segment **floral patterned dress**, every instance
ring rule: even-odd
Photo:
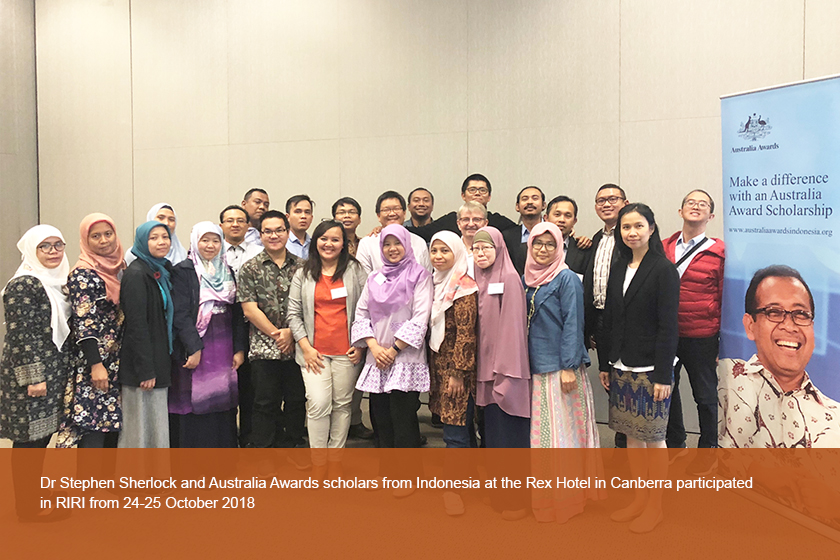
[[[431,412],[439,415],[445,425],[466,426],[469,396],[475,397],[476,375],[476,349],[477,293],[454,300],[453,305],[444,312],[445,335],[438,352],[430,352],[430,367],[431,371],[429,408]],[[460,378],[463,382],[466,392],[460,397],[450,397],[445,393],[450,377]]]
[[[64,345],[64,351],[58,351],[52,339],[51,308],[47,294],[40,280],[32,276],[27,275],[14,278],[7,284],[3,297],[5,311],[6,331],[0,375],[0,438],[8,438],[15,442],[31,442],[51,436],[58,428],[62,395],[68,374],[67,352],[69,337]],[[45,397],[28,397],[28,385],[47,383],[47,392]]]
[[[71,272],[68,280],[71,308],[71,330],[69,356],[72,372],[64,393],[64,414],[57,442],[57,447],[73,447],[88,432],[120,432],[122,425],[122,415],[118,381],[119,355],[123,333],[123,313],[119,306],[106,299],[106,284],[94,270],[78,268]],[[103,392],[92,386],[91,370],[80,343],[86,339],[96,339],[102,364],[107,370],[110,384],[109,389]]]

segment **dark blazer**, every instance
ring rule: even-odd
[[[569,245],[565,257],[565,262],[572,271],[578,274],[584,275],[586,269],[589,264],[589,260],[594,252],[592,247],[584,250],[577,247],[577,241],[574,236],[570,236]]]
[[[507,249],[515,268],[520,275],[524,274],[527,252],[527,243],[521,243],[522,228],[521,224],[517,224],[501,232],[506,245]]]
[[[407,228],[410,232],[422,237],[429,244],[433,236],[440,231],[452,231],[460,236],[461,233],[457,223],[457,212],[451,212],[438,218],[431,223],[417,228],[412,226]],[[496,228],[501,232],[517,224],[506,217],[498,213],[488,212],[487,216],[488,220],[488,225]]]
[[[599,244],[604,235],[603,228],[592,237],[592,246],[590,250],[590,255],[586,263],[584,274],[583,286],[584,290],[584,308],[585,324],[584,329],[585,341],[588,348],[590,339],[594,335],[597,319],[597,310],[594,305],[594,273],[595,257],[597,250]],[[607,367],[607,357],[602,351],[599,345],[596,351],[598,358],[599,364],[603,363]],[[614,251],[612,257],[610,269],[617,264],[619,256],[618,251]]]
[[[155,388],[169,387],[171,383],[171,363],[169,350],[168,331],[162,293],[150,267],[140,259],[136,259],[126,269],[121,280],[120,305],[124,314],[124,335],[120,353],[119,381],[123,385],[138,387],[142,381],[156,379]]]
[[[186,259],[173,267],[172,280],[174,310],[173,329],[173,352],[172,357],[176,364],[182,365],[190,355],[205,347],[196,327],[199,307],[200,283],[192,260]],[[233,352],[245,351],[247,333],[240,303],[231,304],[232,320]]]
[[[632,367],[654,366],[654,372],[648,376],[653,383],[670,384],[679,337],[678,315],[680,283],[679,275],[674,265],[663,255],[648,250],[624,295],[623,285],[627,269],[627,261],[623,259],[611,268],[604,314],[604,336],[598,341],[599,349],[603,348],[610,362],[615,363],[620,359],[624,365]],[[599,365],[601,371],[609,371],[609,364],[602,361]]]

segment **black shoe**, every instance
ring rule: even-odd
[[[374,434],[373,430],[369,429],[362,423],[358,423],[349,427],[348,437],[350,438],[366,440],[370,440],[374,438]]]
[[[421,435],[419,441],[419,447],[423,447],[427,445],[428,444],[428,440],[427,436],[423,435]]]
[[[68,509],[59,509],[53,508],[50,510],[46,510],[36,514],[30,514],[24,515],[18,514],[18,521],[22,523],[49,523],[61,521],[67,519],[71,516],[71,511]]]
[[[437,414],[432,413],[431,418],[431,426],[435,428],[441,429],[444,427],[444,423],[442,422],[441,417]]]
[[[716,469],[718,464],[717,459],[713,452],[705,450],[699,450],[699,451],[691,462],[686,466],[685,470],[686,474],[693,476],[704,476],[713,473]]]

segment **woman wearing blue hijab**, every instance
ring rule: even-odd
[[[171,266],[166,257],[171,245],[169,227],[156,221],[149,221],[137,227],[134,243],[130,251],[136,258],[125,271],[121,280],[120,303],[124,313],[125,333],[121,350],[120,373],[122,388],[123,426],[119,443],[120,448],[140,448],[169,447],[169,430],[167,400],[171,377],[172,328],[174,308],[172,300],[170,276]]]

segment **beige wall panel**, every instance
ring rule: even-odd
[[[337,138],[339,123],[338,48],[338,0],[255,0],[237,1],[228,2],[228,29],[229,123],[231,144]]]
[[[720,116],[719,95],[797,80],[802,77],[802,48],[803,2],[799,0],[743,0],[675,2],[660,0],[623,0],[621,6],[621,121],[631,121]]]
[[[0,82],[0,200],[5,211],[4,218],[0,224],[0,287],[10,278],[20,263],[20,255],[16,248],[16,244],[24,232],[37,223],[37,164],[35,92],[34,27],[34,2],[17,0],[0,0]],[[4,327],[0,324],[0,338],[4,333]]]
[[[593,123],[555,128],[542,128],[473,132],[469,135],[470,169],[484,173],[493,183],[493,198],[490,209],[503,213],[516,222],[515,202],[517,193],[525,186],[533,184],[544,190],[548,201],[559,193],[573,197],[579,205],[579,224],[576,230],[589,236],[600,226],[592,204],[596,188],[605,182],[617,182],[619,173],[618,149],[619,141],[618,123]]]
[[[513,3],[506,0],[471,0],[469,14],[469,122],[471,130],[557,126],[573,123],[608,122],[618,119],[619,17],[618,1],[612,0],[562,2],[547,0]]]
[[[230,203],[240,203],[245,192],[252,188],[262,188],[268,192],[272,209],[285,210],[285,202],[290,196],[307,193],[315,202],[315,223],[322,218],[330,217],[330,207],[339,196],[339,140],[235,145],[230,147]]]
[[[722,237],[723,230],[720,133],[720,117],[711,118],[627,123],[621,125],[621,185],[626,191],[630,200],[645,202],[654,210],[664,238],[682,227],[682,222],[677,213],[684,195],[692,189],[699,188],[710,193],[718,206],[716,218],[709,223],[708,231],[711,236]]]
[[[467,17],[466,0],[344,0],[340,5],[340,57],[341,137],[377,136],[465,131],[467,127]]]
[[[42,222],[57,226],[64,234],[68,243],[67,254],[72,261],[78,254],[78,227],[83,217],[94,212],[102,212],[114,219],[122,242],[129,242],[133,237],[131,181],[125,170],[131,170],[131,153],[124,151],[111,151],[68,154],[52,154],[40,161],[40,181],[42,185],[40,201]],[[114,184],[119,188],[109,188]],[[45,190],[44,185],[50,185]]]
[[[363,206],[361,232],[378,224],[374,210],[376,198],[385,190],[395,190],[406,196],[416,186],[424,186],[435,194],[435,207],[433,218],[457,209],[461,205],[460,188],[463,179],[468,175],[467,162],[467,135],[463,133],[448,134],[348,139],[341,139],[341,196],[353,196]]]
[[[228,140],[227,53],[227,3],[223,0],[133,0],[131,4],[134,149],[226,144]]]
[[[196,147],[153,150],[137,150],[134,157],[135,169],[134,212],[135,226],[144,222],[148,211],[155,203],[166,202],[171,204],[178,216],[176,232],[183,245],[188,248],[190,230],[196,222],[207,220],[217,223],[219,211],[229,203],[228,181],[229,177],[228,146],[215,147]]]
[[[42,158],[58,153],[97,152],[131,149],[131,94],[129,8],[129,0],[114,0],[107,2],[96,0],[43,0],[36,3],[39,151]]]
[[[806,4],[805,23],[805,78],[812,78],[840,73],[840,42],[837,35],[837,28],[840,21],[840,3],[835,0],[808,0]]]

